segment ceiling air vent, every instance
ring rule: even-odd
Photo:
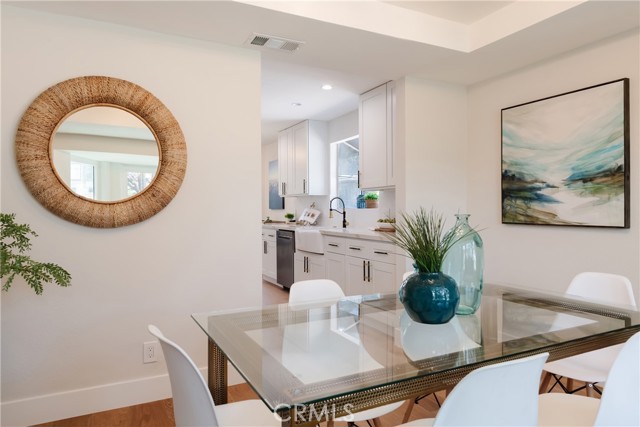
[[[271,49],[287,51],[291,52],[295,52],[304,42],[297,41],[278,37],[254,33],[248,40],[247,44]]]

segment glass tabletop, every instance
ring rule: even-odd
[[[584,300],[577,300],[500,286],[486,285],[481,306],[474,315],[456,316],[448,323],[441,325],[427,325],[414,322],[407,315],[395,294],[361,296],[301,305],[283,304],[248,310],[192,314],[193,318],[208,336],[220,349],[272,411],[284,406],[306,405],[331,397],[343,395],[489,361],[496,362],[533,351],[542,352],[588,337],[605,336],[613,331],[640,328],[639,314],[630,307],[613,308]]]

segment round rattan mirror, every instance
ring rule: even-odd
[[[109,228],[124,226],[140,222],[158,213],[173,199],[181,185],[186,171],[187,154],[185,140],[179,125],[169,110],[153,95],[136,84],[120,79],[101,76],[86,76],[63,81],[46,90],[30,105],[20,121],[16,138],[16,154],[18,167],[24,181],[32,194],[42,205],[53,213],[69,221],[90,227]],[[50,144],[61,122],[70,115],[89,106],[110,106],[119,108],[133,114],[148,126],[157,141],[159,152],[159,163],[153,181],[140,193],[128,198],[109,202],[92,200],[75,194],[61,180],[52,162]]]

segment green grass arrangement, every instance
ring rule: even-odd
[[[411,214],[403,213],[399,222],[395,226],[395,235],[388,235],[389,239],[402,249],[413,259],[415,267],[422,273],[440,273],[445,256],[451,247],[461,238],[452,233],[445,232],[445,222],[441,214],[437,213],[432,210],[428,212],[422,207],[417,211]]]
[[[67,271],[55,263],[44,263],[33,260],[26,254],[31,248],[30,237],[38,237],[28,224],[16,224],[15,219],[15,214],[0,213],[0,278],[6,279],[2,287],[3,291],[8,291],[16,276],[22,277],[34,290],[37,295],[41,295],[43,291],[43,283],[49,283],[53,282],[61,286],[66,287],[70,285],[71,277]]]

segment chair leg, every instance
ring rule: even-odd
[[[436,402],[439,408],[441,407],[441,404],[438,398],[436,393],[434,391],[433,395]]]
[[[588,383],[587,385],[586,383],[586,392],[588,397],[595,397],[594,386],[592,383]]]
[[[544,375],[542,382],[539,389],[539,394],[546,393],[552,376],[549,372],[545,372]]]
[[[593,383],[592,385],[594,390],[600,395],[602,395],[602,391],[601,389],[597,387],[596,383]]]
[[[372,420],[374,427],[382,427],[382,422],[381,424],[380,418],[375,418]]]
[[[567,378],[567,389],[570,390],[574,390],[574,383],[572,378]]]
[[[409,422],[409,420],[413,407],[416,403],[414,400],[409,399],[408,402],[407,408],[404,415],[402,423],[404,424]],[[418,400],[417,398],[416,401]]]

